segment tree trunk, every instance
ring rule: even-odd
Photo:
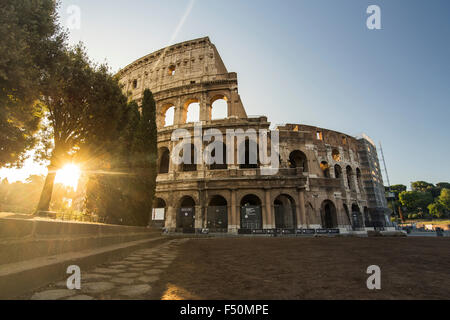
[[[39,212],[40,211],[49,211],[50,204],[54,185],[54,181],[56,176],[56,171],[54,166],[50,165],[48,168],[48,173],[46,177],[42,192],[40,198],[35,214]]]

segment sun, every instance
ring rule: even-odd
[[[55,179],[55,183],[59,183],[67,187],[71,187],[72,189],[76,191],[77,190],[78,182],[79,179],[81,174],[81,170],[80,169],[77,165],[73,164],[67,164],[61,169],[57,171]]]

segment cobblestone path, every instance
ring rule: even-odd
[[[152,293],[152,286],[160,279],[160,275],[165,271],[176,257],[178,253],[177,247],[183,242],[187,241],[187,239],[174,239],[151,248],[138,250],[121,260],[109,262],[95,267],[85,272],[81,271],[81,290],[71,290],[67,289],[66,280],[53,283],[32,293],[25,297],[25,299],[38,300],[76,300],[143,299],[148,299]]]

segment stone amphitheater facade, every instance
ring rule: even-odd
[[[279,152],[280,168],[276,174],[269,175],[261,174],[261,164],[240,164],[208,165],[201,163],[194,165],[175,165],[170,156],[175,144],[171,137],[174,130],[182,128],[194,135],[195,124],[187,121],[188,110],[193,104],[198,107],[198,122],[204,130],[219,129],[226,141],[226,130],[233,129],[253,130],[269,129],[270,124],[266,116],[248,117],[238,91],[237,73],[228,71],[216,48],[209,38],[205,37],[169,46],[139,59],[121,70],[118,74],[124,90],[131,100],[140,102],[144,90],[148,88],[153,92],[157,105],[158,145],[159,170],[154,211],[162,220],[153,220],[156,225],[164,226],[168,231],[201,232],[254,233],[270,233],[277,229],[289,233],[304,229],[338,230],[342,233],[351,232],[363,232],[376,226],[385,227],[389,225],[386,213],[378,214],[376,208],[384,205],[385,201],[381,205],[370,201],[367,192],[374,183],[382,184],[381,175],[375,162],[375,170],[363,164],[360,158],[366,150],[360,139],[339,132],[301,124],[286,124],[275,129],[279,135]],[[227,110],[223,119],[212,119],[212,111],[219,100]],[[166,123],[168,110],[173,113],[173,120]]]

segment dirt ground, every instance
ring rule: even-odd
[[[233,238],[191,239],[180,246],[178,256],[162,276],[157,295],[162,299],[348,299],[450,299],[450,238],[415,238]],[[378,265],[381,269],[381,290],[367,290],[366,281],[369,276],[366,272],[368,265]]]

